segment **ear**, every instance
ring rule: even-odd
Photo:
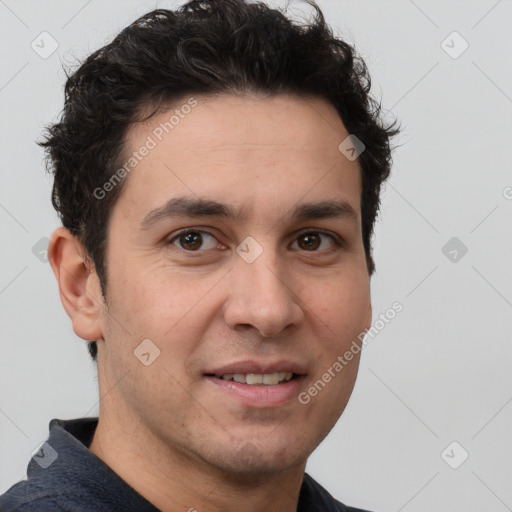
[[[60,296],[63,307],[71,319],[74,332],[83,340],[95,341],[103,336],[102,322],[104,306],[99,280],[92,263],[86,261],[86,251],[78,239],[67,228],[61,227],[52,232],[48,250],[48,258],[58,283]]]

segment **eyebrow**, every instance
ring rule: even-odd
[[[247,213],[244,209],[238,210],[227,204],[215,200],[185,196],[173,198],[163,205],[149,212],[140,223],[140,230],[147,230],[164,219],[177,218],[187,218],[216,217],[241,221],[247,219]],[[348,202],[341,200],[328,200],[319,202],[301,203],[292,210],[291,216],[292,220],[306,220],[336,218],[341,218],[356,222],[358,217],[356,211]]]

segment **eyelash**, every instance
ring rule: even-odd
[[[296,239],[304,235],[311,234],[317,234],[331,238],[336,248],[327,249],[323,250],[305,251],[302,252],[311,252],[328,253],[336,249],[344,246],[344,241],[339,237],[331,233],[325,231],[319,230],[306,229],[296,234]],[[174,241],[178,240],[180,237],[189,233],[194,233],[207,234],[216,239],[214,235],[208,231],[200,229],[190,228],[186,228],[176,233],[172,238],[168,240],[167,245],[173,245]],[[203,250],[193,251],[177,247],[183,251],[189,253],[197,253],[206,252]]]

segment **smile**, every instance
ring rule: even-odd
[[[216,393],[226,397],[230,400],[234,400],[243,406],[254,408],[268,408],[279,407],[289,403],[294,403],[299,393],[303,391],[306,375],[289,372],[278,372],[270,374],[224,374],[220,377],[215,375],[209,374],[205,375],[206,382],[212,386]],[[285,375],[281,381],[279,377],[281,373]]]
[[[292,372],[274,372],[276,373],[256,374],[251,373],[247,374],[225,374],[217,378],[228,381],[232,381],[249,385],[256,385],[271,386],[287,382],[293,378],[295,374]]]

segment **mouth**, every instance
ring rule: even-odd
[[[307,375],[293,372],[275,372],[259,374],[252,373],[244,374],[238,373],[234,374],[226,373],[219,375],[209,373],[204,375],[205,381],[215,395],[214,401],[223,400],[233,401],[244,408],[259,409],[275,409],[290,405],[295,402],[299,403],[298,397],[303,388]]]
[[[258,408],[266,408],[282,406],[291,403],[296,400],[304,385],[307,375],[305,366],[298,362],[284,359],[271,361],[256,360],[252,359],[228,363],[220,367],[208,369],[203,375],[210,388],[215,394],[215,399],[233,401],[245,407]]]
[[[225,381],[230,381],[251,386],[272,386],[284,384],[300,376],[299,374],[292,372],[275,372],[273,373],[258,374],[252,373],[243,374],[241,373],[227,373],[222,375],[206,374],[207,377],[211,377]]]

